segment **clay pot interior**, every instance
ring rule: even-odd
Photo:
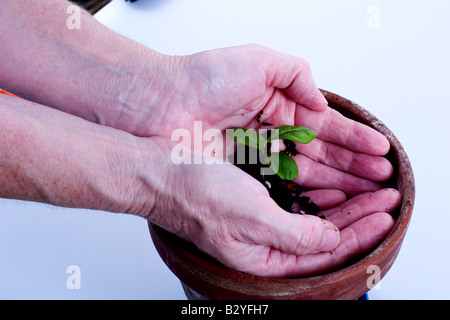
[[[322,90],[331,107],[348,117],[365,124],[384,134],[390,142],[391,148],[386,156],[394,166],[394,177],[385,183],[385,187],[391,187],[399,190],[403,197],[401,206],[392,214],[396,221],[394,227],[381,244],[369,253],[354,259],[339,269],[325,274],[310,277],[296,278],[281,278],[259,277],[229,269],[225,267],[190,244],[180,239],[159,227],[149,223],[150,232],[156,248],[163,260],[170,269],[180,280],[189,299],[341,299],[356,299],[364,295],[369,289],[367,283],[372,265],[380,268],[381,278],[388,272],[399,252],[411,218],[415,195],[414,177],[409,160],[401,144],[390,130],[380,121],[366,110],[354,103],[336,94]]]

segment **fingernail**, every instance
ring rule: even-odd
[[[340,241],[340,234],[339,230],[335,227],[334,228],[328,229],[324,232],[321,243],[318,248],[319,251],[331,251],[335,249],[338,245]]]

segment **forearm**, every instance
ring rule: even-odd
[[[3,1],[0,13],[0,57],[0,86],[27,99],[65,111],[91,121],[126,130],[133,133],[137,126],[135,122],[139,118],[139,112],[144,112],[162,99],[159,95],[165,85],[169,82],[171,63],[169,57],[162,55],[105,28],[86,12],[81,11],[80,29],[68,29],[67,24],[69,2],[61,0],[37,1]],[[145,104],[147,109],[139,108]]]
[[[152,210],[155,195],[151,188],[158,183],[160,168],[157,160],[159,151],[150,139],[137,138],[125,132],[94,124],[74,116],[24,100],[0,95],[0,197],[42,202],[65,207],[85,208],[145,215]],[[144,179],[140,175],[143,166],[153,175]],[[154,150],[153,155],[147,150]]]

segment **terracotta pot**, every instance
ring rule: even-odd
[[[366,110],[351,101],[330,92],[322,91],[330,106],[348,117],[365,124],[377,130],[386,136],[391,145],[390,151],[386,157],[392,162],[395,170],[393,178],[386,183],[386,187],[393,187],[400,191],[403,197],[401,206],[393,215],[396,220],[394,227],[381,244],[371,252],[350,262],[345,266],[332,272],[316,276],[299,278],[280,278],[260,277],[228,269],[191,245],[155,225],[149,224],[151,235],[157,250],[166,264],[181,281],[188,298],[193,299],[356,299],[362,296],[369,290],[367,283],[372,271],[369,267],[373,265],[380,268],[382,277],[387,273],[399,253],[412,213],[415,195],[414,177],[410,163],[404,149],[391,131],[381,122]]]

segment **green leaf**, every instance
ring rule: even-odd
[[[298,175],[298,167],[294,159],[290,156],[283,152],[273,152],[270,156],[269,161],[269,165],[276,174],[282,179],[291,181],[295,179]]]
[[[262,150],[263,150],[264,147],[266,143],[266,139],[262,136],[257,133],[256,130],[237,127],[238,128],[228,129],[226,133],[233,137],[235,141],[239,143],[247,145],[247,146]]]
[[[273,129],[279,131],[272,131],[271,140],[279,139],[282,140],[286,139],[304,144],[310,143],[313,139],[317,137],[317,133],[310,129],[302,126],[280,125]]]

